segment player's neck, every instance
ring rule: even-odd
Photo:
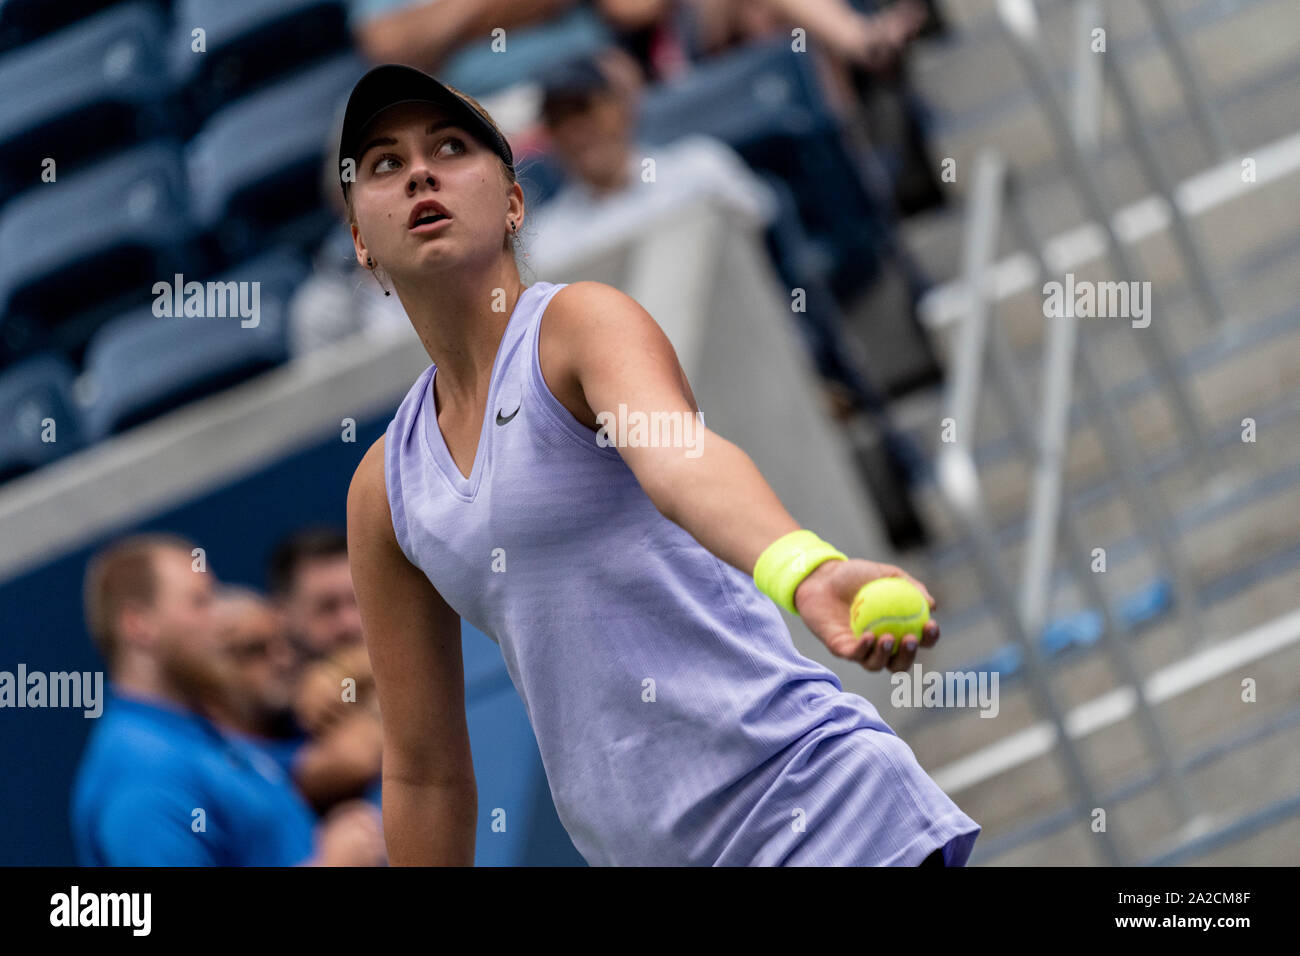
[[[525,288],[511,260],[507,270],[494,270],[491,274],[438,282],[436,287],[403,294],[403,303],[431,361],[437,365],[437,390],[439,397],[453,404],[471,403],[485,392],[504,331]],[[408,305],[406,299],[409,294],[413,301]]]

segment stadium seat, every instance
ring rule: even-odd
[[[487,97],[514,85],[534,80],[551,64],[565,58],[595,54],[616,41],[616,36],[591,4],[577,3],[548,20],[517,27],[507,33],[505,52],[492,48],[492,37],[485,36],[474,40],[458,49],[439,69],[437,78],[477,98]]]
[[[168,101],[169,91],[163,50],[166,33],[162,17],[151,3],[132,3],[112,8],[0,58],[0,154],[0,201],[22,191],[42,185],[42,160],[55,158],[59,179],[108,153],[168,132],[174,118]],[[0,2],[0,17],[12,5]]]
[[[228,262],[243,258],[275,240],[297,241],[303,248],[319,238],[325,225],[337,219],[325,204],[323,166],[330,147],[332,125],[354,83],[367,68],[361,60],[349,54],[326,62],[216,112],[186,149],[193,210],[197,223]]]
[[[347,4],[342,0],[178,0],[175,6],[168,67],[194,124],[184,132],[190,136],[213,111],[273,81],[298,72],[317,60],[352,48],[347,25]],[[194,52],[193,30],[203,28],[205,53]]]
[[[81,425],[73,393],[74,370],[59,356],[47,354],[33,357],[0,373],[0,481],[4,481],[38,467],[81,446]],[[47,420],[52,420],[53,429],[47,429]]]
[[[667,143],[689,133],[712,135],[729,144],[756,170],[774,173],[788,185],[795,198],[801,220],[814,244],[830,250],[834,260],[828,281],[837,295],[848,297],[871,281],[891,245],[889,212],[868,190],[856,160],[846,147],[836,115],[828,108],[811,58],[792,50],[787,40],[782,38],[752,44],[701,64],[681,78],[648,91],[639,116],[638,135],[648,143]]]
[[[650,143],[666,143],[689,133],[705,133],[720,138],[739,151],[770,140],[797,139],[836,129],[836,118],[824,102],[810,58],[793,51],[785,38],[770,42],[755,43],[705,61],[680,78],[651,88],[646,94],[639,118],[639,134]]]
[[[189,248],[193,231],[185,212],[185,184],[178,144],[158,140],[129,150],[80,173],[20,196],[6,207],[0,221],[0,314],[4,314],[3,339],[10,356],[46,346],[74,351],[83,346],[90,331],[107,317],[146,301],[153,283],[176,272],[197,272],[199,261]]]
[[[48,0],[4,0],[0,5],[0,51],[8,50],[33,41],[115,4],[121,0],[62,0],[55,2]]]
[[[219,277],[214,282],[257,283],[258,309],[253,325],[239,315],[158,316],[153,305],[124,315],[104,325],[92,340],[86,352],[85,415],[88,436],[95,441],[167,412],[187,402],[215,392],[283,362],[287,358],[285,317],[288,300],[309,269],[306,262],[297,256],[278,251],[242,264]]]

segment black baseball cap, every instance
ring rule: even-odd
[[[418,69],[398,64],[383,64],[370,70],[357,81],[349,97],[345,110],[339,148],[340,184],[346,198],[349,183],[342,179],[341,170],[345,159],[358,159],[356,152],[363,144],[359,141],[369,124],[384,110],[397,104],[411,102],[431,102],[445,109],[464,128],[491,149],[513,170],[513,154],[507,141],[497,131],[487,117],[460,93]]]

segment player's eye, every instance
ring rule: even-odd
[[[450,144],[456,144],[458,148],[454,152],[458,154],[463,153],[467,151],[467,147],[463,140],[458,136],[451,136],[439,143],[438,151],[441,152],[444,147]]]
[[[372,166],[372,173],[386,171],[385,169],[381,169],[381,166],[385,163],[390,161],[396,163],[397,161],[396,157],[390,154],[384,154],[378,158]]]

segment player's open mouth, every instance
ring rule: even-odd
[[[448,217],[438,214],[431,214],[416,221],[415,225],[411,227],[411,231],[416,232],[424,232],[431,231],[439,226],[439,225],[450,221]]]
[[[408,221],[408,228],[413,231],[425,231],[451,218],[445,207],[433,200],[424,200],[413,208]]]

